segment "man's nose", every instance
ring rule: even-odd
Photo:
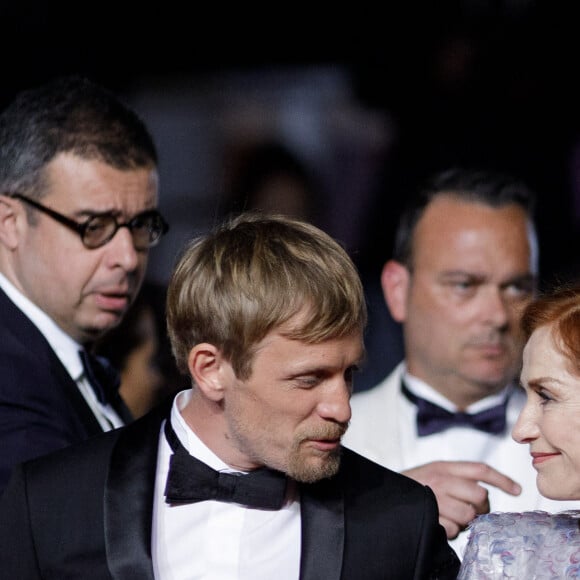
[[[318,411],[321,417],[340,423],[349,423],[351,416],[350,398],[351,396],[351,386],[343,377],[333,382],[331,386],[326,391],[321,401],[318,406]]]
[[[108,252],[115,264],[120,266],[126,271],[134,271],[139,264],[139,253],[135,247],[131,230],[125,226],[121,226],[110,241],[106,245]]]

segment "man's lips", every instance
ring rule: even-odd
[[[95,301],[98,307],[104,310],[115,311],[122,311],[126,309],[130,300],[129,294],[125,293],[117,293],[99,292],[95,294]]]
[[[506,351],[506,345],[499,343],[477,343],[472,345],[474,348],[483,353],[490,356],[498,356],[503,355]]]
[[[340,437],[335,439],[310,439],[309,442],[313,447],[321,451],[330,451],[334,450],[338,448],[341,442]]]

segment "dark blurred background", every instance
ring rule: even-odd
[[[113,89],[141,113],[157,140],[161,158],[161,207],[171,223],[170,235],[152,254],[149,279],[164,284],[181,244],[241,204],[234,196],[245,195],[243,206],[249,206],[258,157],[271,168],[290,167],[309,193],[311,219],[344,243],[359,266],[372,302],[384,317],[377,276],[391,249],[394,224],[406,194],[430,173],[457,164],[477,165],[513,172],[539,193],[538,213],[543,285],[580,276],[580,114],[578,18],[575,2],[517,0],[495,1],[454,1],[386,3],[369,7],[362,4],[324,7],[281,4],[265,7],[160,3],[144,4],[23,2],[0,8],[2,61],[1,107],[19,90],[65,72],[85,74]],[[389,351],[398,356],[396,344]]]

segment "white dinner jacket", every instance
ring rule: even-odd
[[[402,361],[386,379],[374,388],[354,394],[351,400],[352,416],[349,428],[343,439],[344,445],[374,461],[396,471],[401,471],[436,460],[455,460],[484,461],[521,484],[523,491],[519,496],[512,496],[495,488],[488,489],[491,511],[526,511],[539,509],[551,512],[580,508],[580,502],[564,502],[549,500],[540,495],[536,486],[536,472],[532,465],[528,445],[517,444],[511,437],[511,431],[525,402],[525,394],[521,389],[513,393],[508,404],[506,431],[501,435],[487,435],[467,427],[452,428],[442,433],[419,438],[415,429],[416,407],[401,392],[401,378],[405,367]],[[451,543],[461,557],[468,535],[462,533],[459,538]]]

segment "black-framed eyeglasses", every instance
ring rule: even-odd
[[[90,217],[84,222],[80,223],[26,196],[19,193],[13,193],[8,196],[20,200],[47,215],[78,234],[81,238],[83,245],[89,249],[95,249],[103,246],[113,239],[120,227],[127,227],[131,233],[135,250],[145,250],[156,245],[169,228],[168,224],[157,210],[153,209],[145,211],[137,215],[127,222],[122,223],[118,222],[116,217],[110,213],[96,214]]]

